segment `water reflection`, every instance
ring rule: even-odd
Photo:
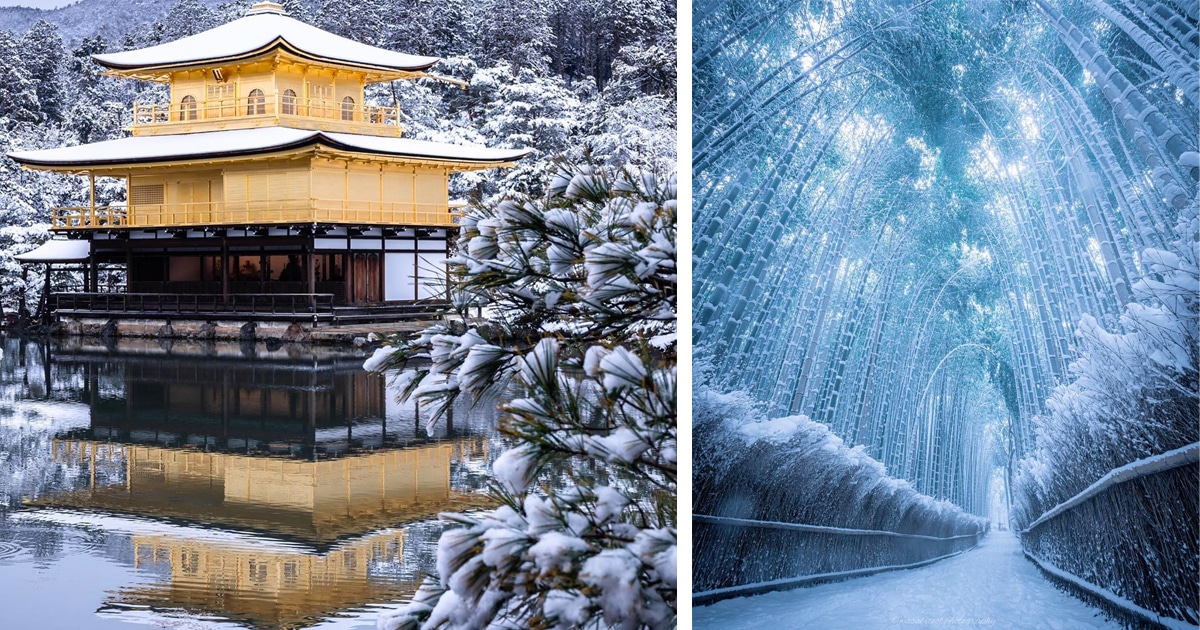
[[[77,340],[53,347],[5,339],[0,367],[0,463],[22,480],[0,480],[8,508],[0,508],[0,588],[4,588],[40,541],[52,540],[51,560],[80,549],[102,562],[131,568],[137,579],[94,586],[99,593],[65,593],[64,597],[100,595],[91,620],[138,621],[162,615],[260,628],[305,627],[351,614],[372,628],[371,606],[405,599],[431,567],[439,528],[435,514],[490,506],[482,489],[496,447],[491,413],[460,408],[434,439],[417,436],[417,409],[396,403],[383,378],[361,371],[362,356],[318,348],[286,347],[275,349],[180,343],[165,346],[152,342],[112,346]],[[4,559],[5,546],[17,548],[9,562]],[[25,464],[14,463],[13,454],[24,454]]]
[[[166,605],[196,611],[212,611],[221,616],[264,627],[299,627],[314,619],[324,617],[371,602],[388,602],[414,592],[418,584],[414,576],[407,580],[376,579],[371,570],[373,564],[394,562],[401,557],[405,539],[401,531],[374,534],[324,554],[299,553],[291,550],[266,550],[168,535],[133,536],[134,553],[140,563],[165,563],[169,566],[170,582],[121,589],[105,610],[105,614],[120,614],[130,609],[154,608]]]

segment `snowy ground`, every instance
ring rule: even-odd
[[[693,617],[695,629],[819,628],[823,630],[893,628],[991,628],[1054,630],[1120,628],[1095,609],[1056,589],[1022,553],[1018,541],[1010,532],[991,532],[974,551],[918,569],[898,571],[830,584],[722,601],[710,606],[694,608]]]

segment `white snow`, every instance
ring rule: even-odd
[[[666,350],[677,343],[677,333],[668,333],[666,334],[658,335],[651,337],[648,341],[651,346],[660,350]]]
[[[403,138],[328,132],[322,134],[337,143],[345,144],[350,148],[371,152],[474,162],[491,162],[500,163],[518,160],[530,152],[526,149],[495,149],[474,145],[450,144]]]
[[[372,355],[364,363],[362,368],[366,371],[377,371],[398,349],[392,346],[382,346],[374,351]]]
[[[772,441],[787,442],[808,419],[805,415],[783,417],[765,421],[748,423],[740,426],[739,431],[748,438],[757,439],[766,439]]]
[[[600,373],[600,369],[601,361],[612,352],[608,349],[599,345],[593,345],[588,348],[586,352],[583,364],[584,372],[590,377],[597,377]]]
[[[629,504],[629,500],[618,490],[611,486],[600,486],[595,490],[596,500],[596,520],[600,523],[604,523],[619,516],[624,509]]]
[[[424,70],[438,62],[439,58],[404,54],[367,45],[324,31],[279,13],[262,12],[249,15],[234,21],[197,34],[152,47],[108,54],[92,55],[96,61],[108,67],[123,69],[183,65],[209,60],[239,57],[267,51],[282,40],[298,52],[314,58],[395,70],[416,71]]]
[[[22,254],[15,255],[14,258],[22,262],[71,262],[87,260],[91,252],[90,241],[77,240],[53,239],[45,242],[33,250]]]
[[[519,159],[526,154],[526,150],[494,149],[473,145],[458,145],[402,138],[326,132],[274,126],[270,127],[156,136],[134,136],[101,142],[42,150],[9,153],[9,157],[22,164],[52,166],[78,166],[148,162],[178,157],[185,158],[212,156],[247,155],[311,145],[322,144],[337,148],[403,157],[428,158],[469,163],[483,163],[497,165]]]
[[[552,531],[543,535],[540,540],[529,548],[529,554],[534,560],[540,574],[544,576],[552,571],[569,571],[576,557],[584,554],[590,550],[589,544],[580,538]],[[489,530],[489,533],[497,530]]]
[[[645,366],[641,359],[625,348],[618,346],[610,353],[602,357],[599,365],[600,371],[604,373],[603,385],[606,390],[613,391],[628,387],[637,387],[641,385],[647,374]]]
[[[216,545],[259,549],[281,553],[310,552],[305,546],[280,539],[273,539],[245,534],[237,531],[179,525],[137,517],[115,516],[104,514],[53,508],[13,512],[8,518],[15,521],[36,521],[53,523],[80,528],[147,536],[167,536],[180,539],[208,542]]]
[[[534,450],[525,444],[503,452],[493,463],[493,470],[496,480],[500,483],[511,493],[515,494],[524,492],[533,481]]]
[[[182,608],[174,609],[155,609],[147,606],[125,605],[114,605],[110,604],[96,611],[96,616],[100,618],[112,618],[124,623],[129,624],[188,630],[229,630],[246,628],[243,624],[211,615],[197,614]]]
[[[587,620],[587,608],[589,601],[587,597],[580,593],[570,593],[560,590],[552,590],[547,593],[544,611],[547,617],[557,619],[559,623],[558,627],[573,627],[568,624],[582,625]]]
[[[608,435],[600,436],[592,436],[588,438],[591,445],[590,451],[607,460],[631,463],[638,459],[650,446],[642,437],[627,427],[619,427]]]
[[[614,625],[625,619],[628,612],[636,610],[635,604],[640,594],[638,583],[638,574],[641,563],[626,549],[608,549],[586,560],[579,576],[580,581],[596,588],[600,593],[598,600],[606,622]],[[622,623],[621,627],[634,627]]]
[[[978,533],[942,537],[916,534],[894,532],[887,530],[847,528],[775,521],[768,521],[716,516],[703,514],[693,514],[693,521],[735,526],[747,526],[772,529],[779,529],[848,535],[886,536],[937,541],[942,540],[953,540],[969,538],[978,535]]]
[[[763,627],[818,628],[825,630],[868,630],[878,628],[1003,628],[1007,630],[1061,630],[1119,628],[1098,610],[1055,588],[1023,554],[1018,541],[1010,532],[993,532],[973,551],[922,568],[892,572],[830,584],[721,601],[710,606],[694,608],[693,623],[697,630],[710,628],[758,630]]]

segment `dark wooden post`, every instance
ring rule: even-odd
[[[221,279],[222,303],[227,303],[229,296],[229,256],[227,239],[227,235],[222,235],[221,242]]]
[[[132,272],[133,262],[132,247],[127,241],[125,244],[126,272],[126,295],[132,293]]]
[[[378,302],[383,303],[386,299],[386,283],[385,258],[387,249],[386,244],[386,236],[383,230],[380,231],[380,248],[378,256],[377,274],[378,278]]]
[[[39,304],[39,313],[40,319],[44,322],[49,322],[49,314],[48,309],[49,305],[48,301],[50,289],[51,277],[51,263],[45,263],[45,275],[44,284]]]
[[[345,258],[345,264],[344,275],[346,284],[347,298],[347,302],[351,304],[356,303],[357,298],[357,294],[355,290],[355,267],[353,250],[348,248]]]
[[[307,270],[307,292],[310,294],[314,311],[316,310],[315,281],[315,277],[316,257],[310,249],[305,255],[306,261],[305,266]]]
[[[87,290],[92,293],[97,293],[99,284],[98,279],[99,266],[95,254],[91,249],[92,242],[89,240],[89,255],[88,262],[90,270],[90,283]]]
[[[18,306],[18,316],[21,320],[27,318],[28,313],[26,297],[26,293],[29,281],[28,270],[28,265],[22,265],[22,284],[23,288],[19,295]]]

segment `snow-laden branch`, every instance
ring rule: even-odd
[[[413,339],[394,338],[366,364],[371,369],[401,368],[396,384],[437,418],[462,394],[477,402],[488,392],[503,392],[500,431],[517,443],[494,460],[492,496],[502,505],[492,512],[440,516],[454,524],[439,540],[437,575],[424,582],[408,606],[379,620],[380,629],[477,630],[494,627],[667,629],[676,625],[676,514],[677,421],[675,351],[676,192],[674,178],[659,178],[648,172],[562,167],[541,199],[521,196],[468,212],[461,220],[458,254],[450,260],[454,304],[483,307],[487,321],[454,321],[428,328]]]

